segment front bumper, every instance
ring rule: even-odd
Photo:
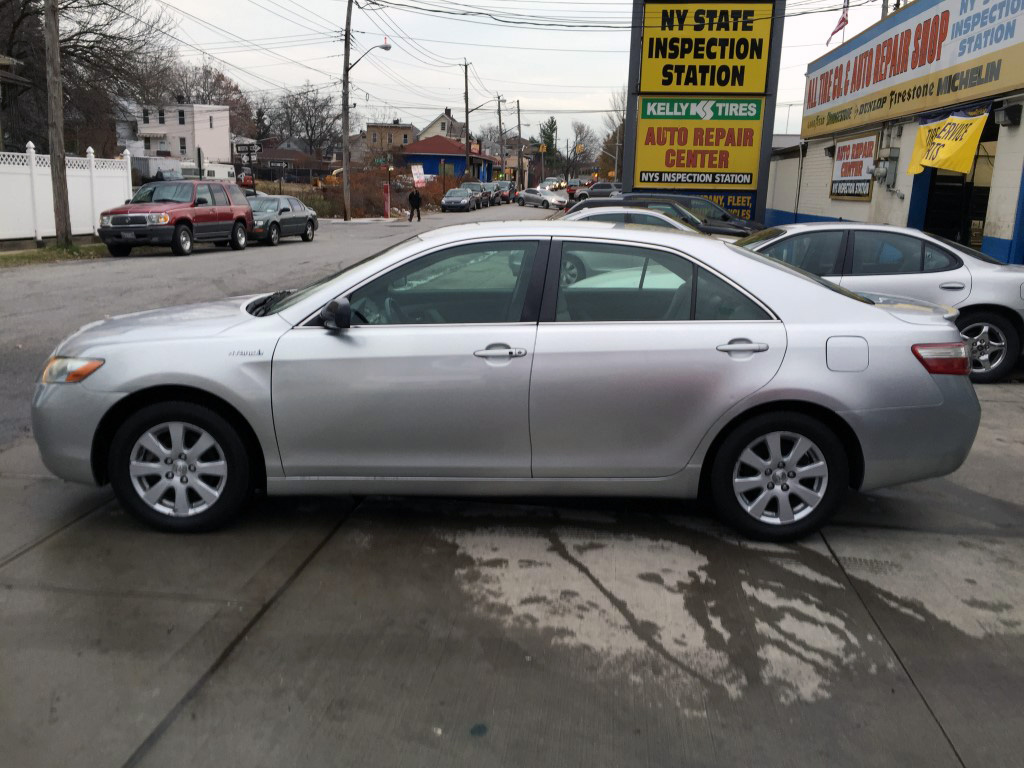
[[[92,452],[94,436],[102,418],[116,402],[123,397],[123,393],[90,391],[82,384],[49,384],[37,383],[32,403],[32,430],[44,464],[54,475],[69,481],[96,484],[92,466]]]
[[[105,244],[130,245],[170,245],[175,227],[171,225],[143,225],[141,226],[100,227],[98,231],[101,239]]]

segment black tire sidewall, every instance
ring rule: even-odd
[[[172,235],[172,252],[177,255],[187,256],[191,254],[194,246],[194,237],[188,225],[182,223],[177,225]],[[181,237],[182,231],[188,231],[188,248],[181,247]]]
[[[767,541],[783,542],[798,539],[820,528],[835,514],[849,485],[849,466],[847,453],[841,441],[830,428],[811,416],[793,411],[757,415],[735,427],[718,448],[714,457],[710,475],[711,494],[716,508],[723,521],[752,538]],[[757,437],[775,431],[787,431],[802,435],[810,439],[821,449],[828,468],[828,484],[824,498],[811,514],[797,522],[784,526],[763,523],[753,518],[744,511],[735,497],[732,484],[732,471],[741,452]]]
[[[1007,318],[999,314],[990,312],[967,312],[957,318],[957,326],[958,330],[977,323],[983,323],[996,326],[1006,339],[1006,355],[997,367],[988,372],[980,373],[971,373],[970,377],[973,383],[993,383],[1006,378],[1012,373],[1016,366],[1020,352],[1020,337],[1013,323]]]
[[[238,513],[250,494],[250,467],[244,443],[229,422],[213,410],[194,403],[173,401],[145,406],[128,417],[115,432],[108,455],[108,475],[113,490],[123,508],[138,519],[161,530],[184,532],[212,530],[223,525]],[[192,517],[172,517],[153,510],[141,499],[132,484],[127,469],[132,449],[139,436],[155,425],[170,421],[184,421],[206,430],[218,442],[224,453],[228,468],[228,476],[225,488],[217,502],[208,510]]]
[[[118,257],[125,257],[131,254],[132,246],[128,246],[119,244],[108,244],[107,249],[111,256]]]

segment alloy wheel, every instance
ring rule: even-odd
[[[967,325],[961,329],[961,336],[968,345],[970,351],[972,372],[977,373],[988,372],[999,366],[1007,354],[1007,343],[1003,332],[996,326],[983,322],[978,322]]]
[[[813,441],[795,432],[773,431],[753,439],[740,454],[733,468],[732,477],[733,492],[742,509],[751,517],[760,522],[775,525],[788,525],[801,520],[811,514],[822,501],[828,486],[829,468],[822,451]]]
[[[228,476],[226,455],[217,440],[206,430],[186,422],[175,421],[161,423],[150,428],[137,439],[130,453],[129,475],[134,489],[149,508],[161,514],[174,517],[187,517],[205,512],[219,500],[225,488]]]

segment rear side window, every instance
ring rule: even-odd
[[[673,229],[677,229],[672,224],[659,217],[647,214],[636,213],[630,215],[631,223],[649,226]]]
[[[923,272],[938,272],[953,269],[959,267],[959,263],[956,258],[947,252],[930,244],[924,243],[923,268]]]
[[[626,223],[626,218],[624,213],[604,213],[595,215],[584,217],[584,221],[591,221],[613,223]]]
[[[698,268],[694,319],[704,321],[746,321],[769,320],[770,316],[748,297],[732,286],[703,268]]]
[[[853,258],[851,268],[851,275],[880,275],[921,273],[922,267],[923,241],[906,235],[888,232],[879,232],[867,230],[853,230],[851,234],[853,238]]]
[[[799,234],[771,244],[761,249],[761,253],[779,261],[804,270],[818,276],[839,275],[841,263],[841,251],[844,235],[843,230],[830,230]]]
[[[211,185],[211,189],[213,196],[213,201],[215,205],[221,206],[225,206],[229,205],[228,197],[224,189],[221,185]]]
[[[248,203],[247,199],[242,191],[235,185],[230,185],[226,187],[228,195],[233,205],[247,205]]]
[[[288,201],[293,211],[302,212],[305,208],[304,203],[293,197],[289,197]]]

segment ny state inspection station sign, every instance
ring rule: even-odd
[[[632,189],[701,194],[745,219],[760,215],[758,189],[766,181],[782,25],[783,2],[699,2],[695,0],[644,2],[637,0],[634,5],[634,34],[631,52],[631,86],[626,139],[633,148],[627,181]]]

